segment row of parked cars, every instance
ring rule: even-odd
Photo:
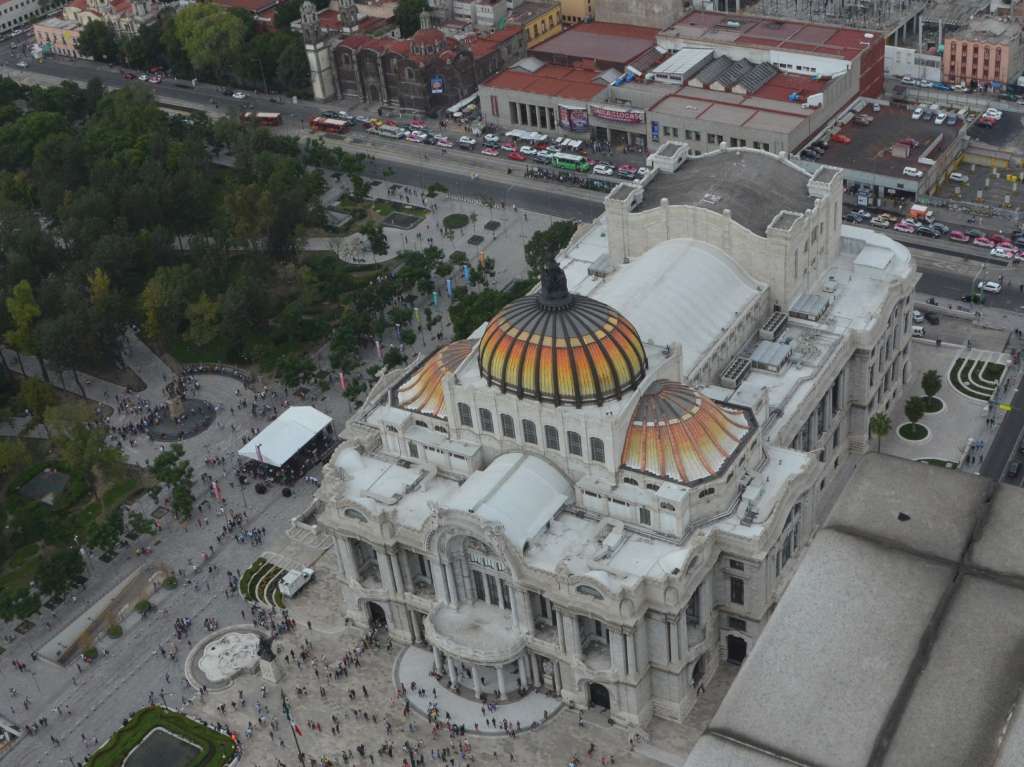
[[[954,112],[947,112],[941,109],[938,104],[932,104],[926,107],[922,106],[917,107],[911,114],[911,119],[932,122],[936,125],[946,125],[955,126],[958,122],[958,115]]]
[[[848,222],[858,224],[867,224],[879,228],[891,228],[895,231],[935,238],[945,237],[954,242],[969,243],[989,250],[989,256],[1016,261],[1024,261],[1024,230],[1013,231],[1009,236],[998,233],[987,233],[974,228],[962,230],[952,229],[946,224],[933,220],[899,217],[889,213],[874,214],[862,209],[846,213],[844,219]]]

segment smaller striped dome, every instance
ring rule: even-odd
[[[474,348],[472,342],[465,340],[450,343],[439,349],[432,355],[403,382],[396,388],[393,402],[400,407],[440,418],[446,417],[443,381],[445,376],[456,369]]]
[[[756,426],[753,417],[747,409],[717,403],[682,383],[660,379],[655,381],[637,402],[626,434],[621,461],[623,468],[632,469],[689,485],[716,476],[725,468]]]

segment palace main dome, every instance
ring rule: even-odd
[[[501,309],[489,323],[479,344],[478,359],[481,376],[490,384],[520,397],[555,403],[582,406],[619,398],[639,385],[645,374],[648,362],[641,340],[634,326],[613,308],[598,301],[568,292],[564,271],[552,263],[542,274],[540,292],[516,300]]]

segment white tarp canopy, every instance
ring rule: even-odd
[[[310,406],[292,406],[287,409],[239,451],[240,456],[277,468],[281,467],[321,431],[332,422],[332,418]]]

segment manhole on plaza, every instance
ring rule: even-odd
[[[192,762],[200,751],[198,747],[179,738],[161,728],[156,728],[148,734],[123,763],[123,767],[185,767]]]

